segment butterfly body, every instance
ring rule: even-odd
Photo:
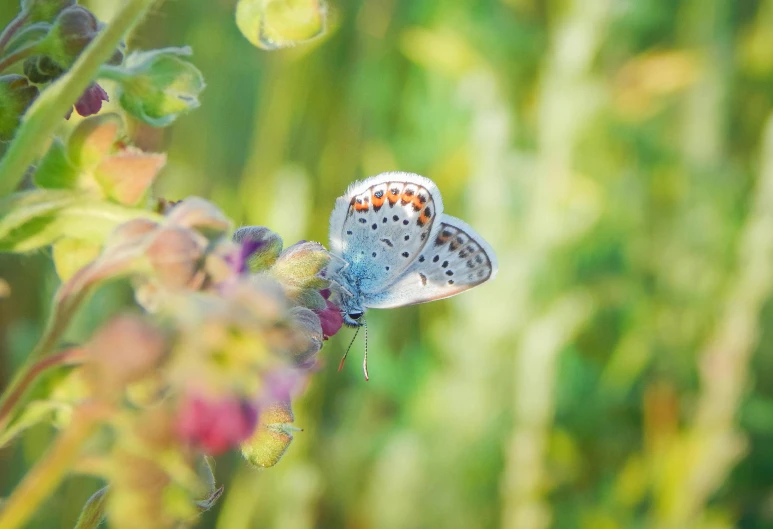
[[[411,173],[390,171],[352,184],[343,196],[339,197],[330,218],[330,252],[335,258],[328,277],[341,288],[340,304],[345,324],[352,326],[362,326],[361,318],[368,308],[390,308],[432,301],[458,294],[493,278],[497,271],[496,257],[489,244],[469,226],[460,220],[443,213],[442,198],[436,185],[430,179]]]

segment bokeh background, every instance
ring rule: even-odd
[[[498,252],[500,271],[494,282],[447,301],[368,314],[371,382],[364,382],[359,365],[364,346],[362,333],[343,372],[335,370],[353,331],[344,329],[322,348],[323,366],[295,406],[297,426],[304,427],[279,465],[263,472],[250,468],[235,455],[218,458],[217,478],[227,487],[219,506],[202,517],[201,528],[317,528],[708,529],[773,527],[773,201],[773,0],[331,0],[327,35],[295,49],[269,52],[253,48],[235,28],[233,0],[170,0],[159,7],[130,42],[136,49],[189,44],[208,84],[200,108],[163,131],[135,127],[136,141],[147,149],[168,151],[171,160],[154,193],[171,200],[197,194],[215,202],[241,225],[268,225],[290,243],[300,239],[327,241],[327,219],[335,200],[351,181],[387,170],[414,171],[436,180],[448,211],[476,227]],[[0,302],[0,387],[37,339],[56,281],[48,255],[0,256],[0,274],[13,286],[13,297]],[[41,528],[71,528],[84,500],[101,485],[88,478],[72,478],[63,485],[32,525]],[[6,494],[43,451],[53,432],[40,426],[0,455],[0,497]],[[71,331],[79,339],[130,300],[129,288],[119,284],[100,290]],[[118,0],[84,1],[105,21],[114,13]],[[13,17],[17,3],[7,0],[0,7],[1,23]]]

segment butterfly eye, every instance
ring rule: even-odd
[[[355,311],[353,312],[349,312],[348,315],[351,319],[355,320],[359,320],[362,316],[363,314],[364,313],[359,311]]]

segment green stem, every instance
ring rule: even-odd
[[[35,44],[20,49],[0,59],[0,73],[12,65],[35,54],[39,48],[36,42]]]
[[[12,417],[13,412],[18,406],[27,392],[37,379],[36,367],[48,361],[45,357],[56,345],[75,314],[78,307],[91,291],[89,285],[82,285],[80,289],[72,286],[76,278],[72,278],[69,282],[64,284],[56,295],[48,322],[40,340],[27,358],[24,364],[16,373],[12,381],[0,396],[0,433],[4,432]]]
[[[2,56],[7,45],[16,33],[27,21],[28,13],[22,12],[17,15],[4,29],[0,36],[0,56]]]
[[[32,384],[37,380],[40,375],[51,368],[79,361],[83,353],[81,349],[77,348],[73,348],[51,355],[31,364],[28,368],[20,370],[17,377],[4,395],[4,399],[0,403],[0,432],[3,429],[12,411]]]
[[[0,512],[0,529],[16,529],[23,526],[29,519],[39,506],[59,484],[77,457],[82,445],[88,439],[98,423],[99,414],[95,408],[78,410],[68,428],[62,432],[44,458],[37,463],[11,495]]]
[[[95,77],[100,66],[108,61],[121,40],[139,21],[156,0],[128,0],[114,18],[83,52],[70,70],[41,94],[27,113],[14,139],[0,163],[0,197],[10,193],[18,186],[29,166],[34,162],[42,147],[52,136],[63,117]]]

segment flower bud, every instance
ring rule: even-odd
[[[46,22],[51,21],[63,10],[76,4],[76,0],[21,0],[21,10],[26,16],[29,21],[34,22],[38,22],[42,21]]]
[[[270,267],[274,263],[281,252],[283,246],[283,242],[280,236],[269,229],[261,226],[248,226],[237,229],[233,236],[233,240],[237,242],[252,241],[261,242],[249,256],[247,260],[247,264],[249,271],[255,273],[263,271]]]
[[[218,399],[195,395],[189,395],[184,398],[179,410],[177,422],[177,432],[182,441],[201,450],[208,455],[217,455],[237,446],[252,435],[258,422],[258,408],[246,400],[233,396],[222,397]]]
[[[192,54],[190,48],[170,48],[133,53],[128,57],[122,67],[105,67],[103,72],[118,83],[120,102],[123,108],[135,117],[155,127],[161,127],[169,125],[180,115],[199,106],[198,96],[205,86],[202,74],[193,64],[179,57]]]
[[[75,104],[75,110],[83,117],[87,117],[96,114],[101,110],[103,101],[109,101],[109,97],[106,91],[97,83],[91,83],[86,89]],[[72,112],[71,111],[65,116],[68,120]]]
[[[303,241],[295,244],[282,252],[272,268],[271,273],[284,284],[302,288],[306,288],[318,290],[327,287],[327,281],[319,275],[329,262],[330,256],[326,249],[320,243]]]
[[[261,48],[270,50],[292,46],[317,37],[325,32],[327,10],[324,0],[239,0],[236,11],[237,26],[245,37],[254,45]]]
[[[321,326],[320,319],[313,311],[305,307],[294,307],[290,310],[291,332],[291,340],[287,347],[286,351],[289,355],[291,360],[296,367],[307,368],[313,366],[316,362],[316,356],[322,347],[323,337],[323,331]]]
[[[46,54],[50,56],[52,60],[65,69],[69,68],[85,47],[94,39],[98,32],[98,22],[95,16],[87,9],[78,5],[74,5],[61,11],[54,22],[53,28],[46,40]]]
[[[46,55],[37,55],[27,58],[23,65],[24,74],[34,83],[45,83],[55,79],[63,73],[63,69]]]
[[[197,288],[199,282],[204,280],[198,276],[203,275],[199,269],[204,251],[204,244],[196,232],[177,226],[166,226],[159,229],[146,251],[147,256],[160,284],[165,287],[173,289],[184,288]]]
[[[292,432],[299,430],[289,425],[294,421],[294,417],[289,399],[262,407],[261,411],[260,424],[250,439],[241,445],[242,454],[250,464],[260,467],[270,467],[275,465],[285,453],[293,439]]]
[[[13,136],[20,122],[22,116],[38,95],[40,91],[34,86],[29,84],[29,81],[24,76],[13,74],[0,76],[0,141],[9,141]]]
[[[167,218],[170,224],[181,226],[194,229],[206,237],[211,240],[218,238],[230,229],[231,224],[229,219],[213,204],[199,197],[189,197],[177,203],[171,210]]]
[[[161,331],[144,319],[137,316],[127,315],[119,315],[100,328],[85,347],[88,362],[83,366],[88,378],[95,387],[98,395],[113,395],[121,391],[126,385],[137,381],[152,372],[168,350],[167,338]]]

